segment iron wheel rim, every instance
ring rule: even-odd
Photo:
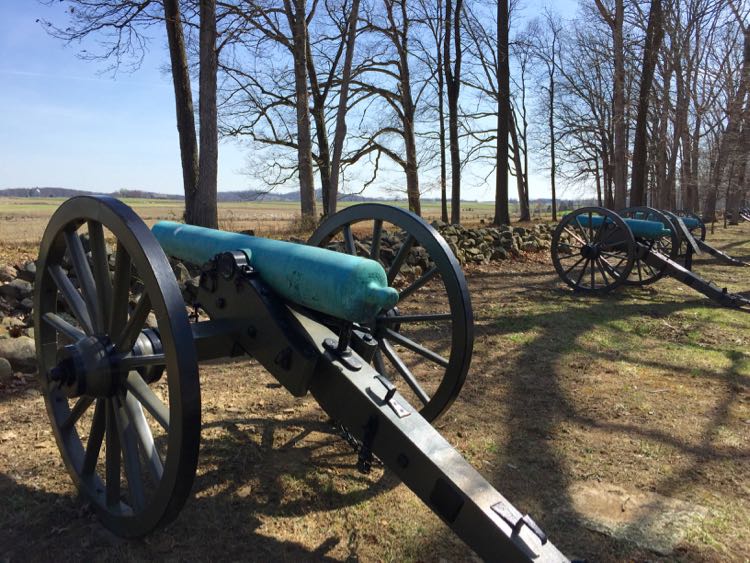
[[[576,291],[595,294],[603,294],[611,291],[623,284],[632,271],[636,253],[636,244],[631,230],[619,215],[609,210],[598,207],[584,207],[567,214],[560,222],[552,234],[551,254],[554,267],[560,278]],[[601,225],[594,227],[594,217],[602,217]],[[589,226],[583,224],[578,217],[587,217]],[[569,242],[563,240],[564,234]]]
[[[386,362],[390,367],[387,374],[397,373],[400,377],[391,379],[402,393],[408,390],[415,396],[420,396],[407,381],[408,376],[396,365],[400,356],[391,342],[394,338],[399,346],[410,344],[397,337],[403,334],[403,326],[410,323],[450,321],[450,352],[444,365],[438,365],[444,369],[439,383],[426,401],[421,397],[420,414],[429,421],[433,421],[448,409],[459,393],[465,381],[470,364],[473,347],[473,313],[467,283],[461,267],[452,251],[438,231],[420,217],[401,208],[380,204],[359,204],[347,208],[326,219],[308,240],[308,244],[325,247],[329,245],[334,237],[340,234],[344,237],[346,250],[350,253],[356,253],[352,232],[352,225],[372,220],[372,241],[368,250],[371,259],[376,251],[380,257],[380,243],[372,244],[376,239],[380,240],[388,230],[384,225],[390,225],[406,233],[406,237],[401,243],[400,250],[408,244],[425,249],[434,266],[399,293],[402,297],[392,310],[381,312],[377,317],[383,322],[392,322],[389,334],[378,330],[372,335],[378,340],[378,351],[373,362],[377,371],[386,371]],[[427,320],[418,320],[419,315],[409,315],[404,305],[414,295],[431,284],[432,278],[404,296],[404,293],[435,269],[443,285],[443,289],[448,300],[449,311]],[[386,268],[389,285],[393,286],[404,262],[396,264],[399,252]],[[393,318],[398,317],[398,323]]]

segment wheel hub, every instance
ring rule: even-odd
[[[120,368],[120,362],[125,356],[117,351],[107,336],[88,336],[66,346],[58,352],[57,365],[48,372],[48,380],[57,384],[62,392],[70,398],[85,395],[95,397],[110,397],[114,395],[127,375],[127,369]],[[151,329],[145,329],[140,334],[130,355],[135,357],[164,352],[157,332]],[[159,379],[164,371],[163,366],[150,366],[136,368],[146,382],[151,383]]]
[[[589,259],[593,259],[597,258],[600,254],[600,250],[598,244],[589,243],[581,248],[581,255],[585,258]]]
[[[102,397],[112,396],[116,390],[118,381],[117,372],[113,363],[113,346],[107,337],[88,336],[79,340],[74,344],[68,345],[60,349],[57,356],[57,365],[48,372],[48,378],[50,382],[56,382],[63,393],[70,398],[84,395]]]

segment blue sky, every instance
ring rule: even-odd
[[[54,186],[102,191],[130,188],[179,194],[182,189],[179,153],[172,86],[166,65],[168,60],[163,39],[155,29],[149,55],[136,73],[103,73],[106,65],[80,60],[76,55],[81,46],[67,46],[47,34],[36,20],[41,17],[62,24],[67,20],[60,5],[49,7],[32,0],[0,0],[0,188]],[[240,172],[244,166],[246,149],[231,141],[221,142],[219,154],[219,190],[249,189],[251,181]],[[543,180],[532,183],[532,197],[544,196]],[[491,193],[466,194],[484,199]],[[561,4],[572,5],[572,0],[566,0]]]

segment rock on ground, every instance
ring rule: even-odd
[[[8,360],[14,370],[29,373],[36,371],[36,358],[35,343],[33,339],[27,336],[20,336],[16,338],[8,338],[0,339],[0,357]]]

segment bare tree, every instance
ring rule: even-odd
[[[656,63],[663,36],[662,13],[661,0],[651,0],[651,4],[643,57],[643,65],[638,102],[638,111],[636,119],[635,135],[631,176],[630,206],[640,206],[645,205],[645,195],[647,164],[647,131],[648,107],[651,96],[651,90]]]
[[[614,0],[614,9],[607,8],[601,0],[595,0],[596,5],[602,17],[610,28],[613,36],[614,68],[613,122],[614,138],[614,208],[620,209],[626,206],[627,152],[627,127],[625,117],[625,54],[623,29],[624,19],[624,0]]]
[[[347,130],[346,119],[349,97],[349,88],[351,80],[352,68],[359,15],[360,0],[353,0],[347,27],[346,51],[341,80],[335,131],[333,156],[331,164],[331,173],[329,199],[327,213],[332,214],[336,212],[337,197],[342,154]]]
[[[205,184],[199,181],[199,156],[187,52],[183,29],[184,23],[178,0],[66,0],[69,6],[70,25],[59,27],[48,21],[42,21],[50,34],[69,43],[77,42],[89,37],[97,37],[101,51],[83,51],[83,59],[109,62],[111,70],[116,71],[126,64],[126,70],[137,70],[142,63],[148,41],[145,32],[155,26],[165,26],[170,56],[185,197],[185,220],[190,223],[211,226],[216,226],[216,173],[211,171],[210,156],[216,149],[216,135],[211,133],[211,120],[215,122],[216,107],[210,101],[210,75],[216,73],[209,67],[201,70],[203,77],[201,83],[207,85],[207,101],[202,103],[201,118],[206,120],[208,130],[200,136],[207,145],[207,167]],[[215,12],[209,2],[201,13],[206,16],[204,23],[207,29],[213,27],[214,43],[216,34]],[[210,36],[206,36],[206,46],[210,44]]]

